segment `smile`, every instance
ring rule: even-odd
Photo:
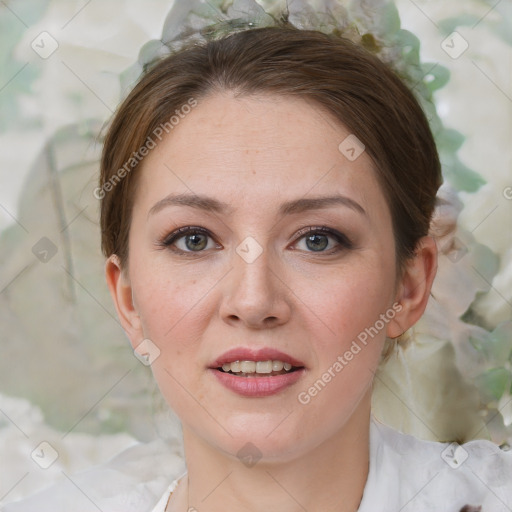
[[[292,366],[290,363],[277,360],[254,361],[244,360],[240,361],[239,360],[229,363],[224,363],[218,370],[238,376],[243,377],[248,377],[271,376],[282,375],[296,370],[301,367]]]

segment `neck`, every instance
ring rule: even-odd
[[[371,395],[369,391],[345,424],[329,438],[311,450],[285,462],[266,461],[262,459],[252,466],[246,466],[237,459],[224,453],[208,444],[184,427],[183,432],[188,475],[181,482],[182,489],[170,510],[196,510],[202,512],[215,512],[219,510],[236,510],[240,512],[267,512],[274,509],[283,512],[296,512],[306,510],[310,512],[354,512],[358,509],[363,493],[369,470],[369,431]]]

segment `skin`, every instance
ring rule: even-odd
[[[129,239],[129,265],[123,269],[115,254],[106,261],[106,278],[121,322],[134,348],[147,337],[161,350],[151,367],[163,395],[181,419],[188,472],[169,501],[167,511],[185,511],[191,506],[202,512],[223,510],[256,511],[357,511],[367,477],[371,387],[386,336],[397,337],[417,321],[425,309],[437,265],[435,241],[427,236],[420,241],[416,257],[409,261],[400,280],[395,273],[395,249],[390,212],[376,178],[372,160],[365,151],[352,162],[337,148],[350,132],[335,119],[304,99],[267,96],[234,97],[229,91],[205,97],[144,160],[135,200]],[[207,368],[214,359],[233,346],[278,348],[305,363],[306,371],[299,381],[274,396],[243,398],[222,386]],[[311,386],[347,350],[360,332],[371,326],[397,302],[402,308],[307,405],[299,402],[298,394]],[[285,200],[340,194],[360,204],[365,214],[344,205],[278,216],[278,209]],[[212,213],[181,205],[166,206],[151,214],[151,208],[170,193],[196,193],[224,201],[234,210],[230,213]],[[198,253],[184,236],[173,246],[192,255],[187,257],[160,244],[173,230],[187,225],[205,227],[211,234]],[[345,234],[353,243],[353,248],[342,247],[332,235],[320,235],[318,251],[299,230],[322,225]],[[235,250],[248,235],[255,239],[263,252],[249,264]],[[236,454],[248,441],[255,445],[263,457],[253,467],[246,467]]]

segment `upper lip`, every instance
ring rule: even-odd
[[[236,361],[256,361],[279,360],[285,363],[288,363],[295,367],[303,367],[304,363],[283,352],[270,347],[263,347],[258,349],[242,347],[236,347],[225,352],[214,361],[211,363],[210,368],[217,368],[226,363],[230,363]]]

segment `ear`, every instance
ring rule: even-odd
[[[388,324],[386,334],[390,338],[395,338],[401,335],[416,323],[422,315],[426,307],[429,298],[432,285],[437,269],[437,247],[434,239],[430,236],[425,236],[418,242],[416,251],[414,257],[408,260],[402,276],[398,285],[395,300],[401,305],[401,309],[396,314],[392,321]]]
[[[105,266],[105,272],[107,284],[115,306],[119,319],[124,330],[129,338],[134,349],[144,338],[140,317],[134,305],[132,289],[127,272],[121,268],[121,264],[117,255],[111,255],[107,260]]]

